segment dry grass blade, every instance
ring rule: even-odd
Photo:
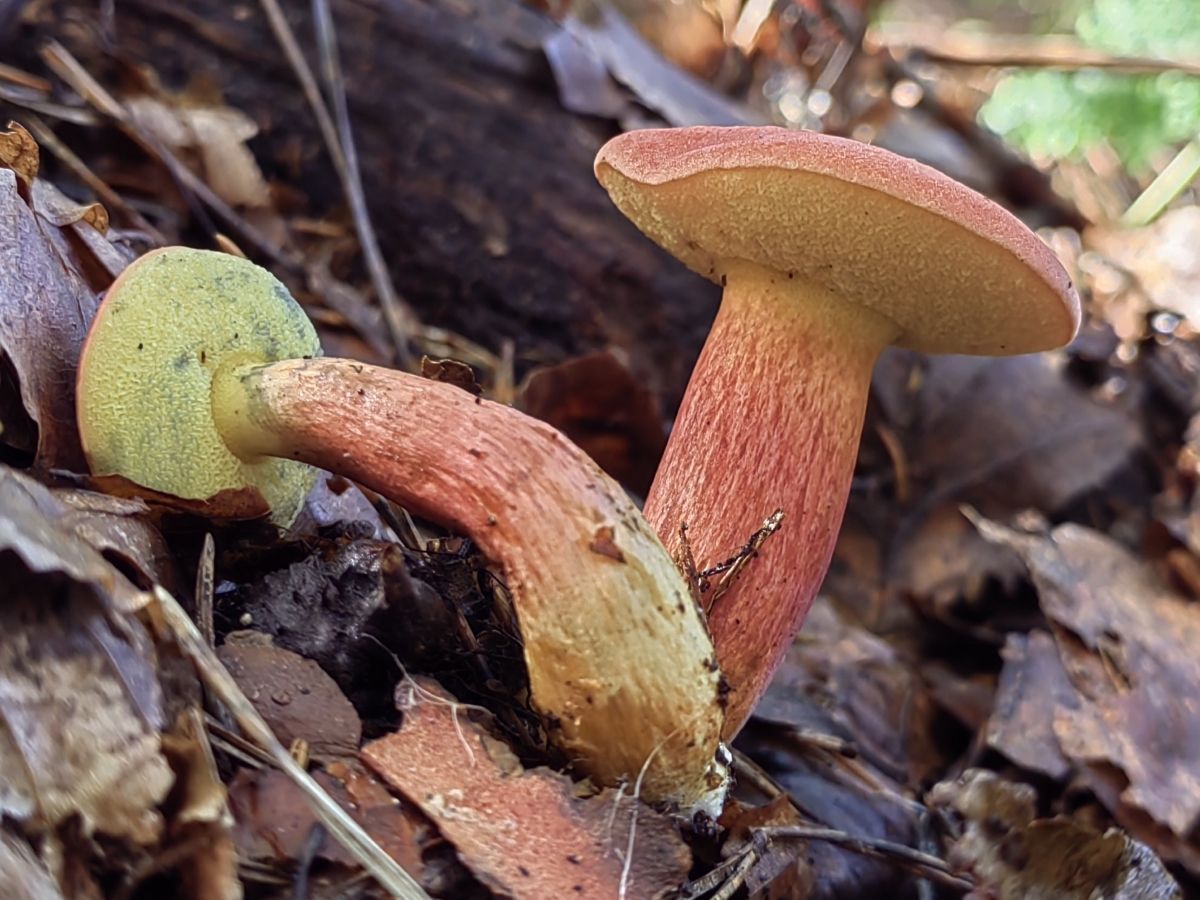
[[[352,131],[344,82],[337,47],[337,40],[333,17],[326,0],[313,0],[313,10],[325,81],[333,103],[341,146],[345,159],[345,184],[361,246],[390,331],[397,350],[398,362],[409,368],[413,363],[407,341],[418,323],[412,312],[403,304],[397,295],[369,218]]]
[[[333,837],[345,846],[392,896],[410,900],[428,900],[428,896],[406,871],[382,850],[371,836],[340,807],[328,794],[293,758],[279,742],[205,642],[203,636],[172,595],[160,586],[155,586],[154,593],[166,622],[194,666],[205,687],[228,707],[241,728],[259,747],[268,752],[275,764],[291,778],[312,803],[314,812]]]

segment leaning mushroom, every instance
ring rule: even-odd
[[[686,522],[689,550],[700,568],[731,557],[774,510],[781,507],[787,520],[710,612],[710,627],[732,694],[724,728],[727,739],[741,728],[802,623],[829,565],[849,491],[874,362],[888,343],[930,353],[1009,355],[1055,348],[1070,341],[1079,326],[1080,302],[1056,257],[1027,227],[996,204],[924,165],[858,142],[777,128],[696,128],[634,131],[611,140],[596,157],[596,174],[620,210],[646,234],[692,269],[724,286],[721,308],[694,371],[644,512],[673,553],[681,550],[680,525]]]
[[[642,795],[648,800],[716,811],[723,795],[724,773],[718,761],[722,717],[714,652],[700,614],[672,560],[625,492],[555,429],[508,407],[480,399],[449,385],[348,360],[321,358],[315,330],[281,283],[258,266],[237,257],[181,247],[152,252],[131,264],[110,289],[91,328],[80,364],[77,409],[82,441],[94,474],[122,477],[125,485],[190,500],[218,516],[274,507],[276,522],[286,525],[299,507],[314,465],[340,473],[471,539],[501,568],[519,621],[534,706],[542,713],[551,739],[585,772],[606,785],[642,777]]]

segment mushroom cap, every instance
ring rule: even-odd
[[[131,263],[110,288],[95,317],[82,352],[77,382],[77,417],[82,442],[92,473],[124,492],[159,495],[161,499],[217,517],[240,518],[268,513],[276,524],[286,527],[295,519],[315,478],[315,469],[296,461],[264,457],[243,461],[228,448],[214,423],[212,388],[214,374],[222,367],[320,355],[320,344],[313,325],[282,283],[251,261],[227,254],[181,247],[169,247],[150,252]]]
[[[896,344],[925,352],[1004,355],[1039,351],[1068,344],[1080,325],[1080,304],[1069,278],[1053,252],[1017,218],[987,198],[927,166],[862,142],[775,127],[697,127],[632,131],[612,139],[598,152],[595,173],[622,212],[652,239],[701,275],[721,283],[727,261],[746,261],[822,287],[891,319],[900,331]]]

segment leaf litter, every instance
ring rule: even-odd
[[[1184,880],[1197,869],[1194,746],[1192,604],[1179,592],[1197,570],[1197,476],[1186,418],[1200,411],[1188,244],[1192,207],[1141,234],[1093,230],[1067,258],[1092,301],[1093,321],[1068,353],[988,362],[890,354],[877,371],[855,490],[828,590],[740,746],[742,783],[722,833],[679,832],[625,795],[589,797],[547,768],[523,716],[521,687],[502,662],[517,654],[502,595],[470,545],[369,507],[354,488],[327,494],[299,532],[280,542],[251,526],[218,528],[217,632],[225,658],[250,657],[238,677],[277,731],[338,804],[433,894],[462,897],[529,891],[521,855],[499,857],[487,841],[505,821],[519,821],[527,846],[587,845],[589,884],[666,891],[692,875],[723,874],[696,897],[744,884],[758,896],[928,896],[928,875],[863,850],[892,842],[946,856],[954,891],[973,881],[978,896],[1178,896],[1156,853]],[[13,871],[32,896],[55,896],[66,872],[120,872],[124,885],[184,883],[196,896],[235,897],[235,879],[260,891],[347,883],[361,858],[321,832],[310,798],[273,755],[240,736],[214,698],[200,733],[195,680],[180,686],[178,648],[162,637],[162,614],[143,591],[161,583],[175,592],[195,562],[194,524],[77,489],[20,492],[6,469],[0,508],[0,539],[23,547],[0,556],[21,572],[13,593],[59,598],[50,610],[9,612],[21,657],[87,676],[114,739],[155,760],[138,769],[144,779],[172,765],[175,790],[139,788],[116,804],[49,791],[53,803],[35,815],[18,778],[7,787],[26,819],[0,834],[0,871]],[[0,138],[0,220],[21,249],[22,278],[0,279],[0,414],[6,453],[45,478],[83,472],[69,401],[74,360],[94,303],[138,241],[113,229],[102,206],[69,200],[40,175],[35,143],[16,126]],[[183,187],[168,199],[153,162],[96,165],[177,226],[203,204],[282,269],[331,338],[379,358],[391,355],[377,307],[351,280],[344,222],[288,216],[307,199],[279,184],[271,127],[217,99],[159,89],[153,76],[118,97],[138,133],[163,145],[156,158]],[[603,5],[527,43],[548,48],[565,102],[634,123],[648,120],[637,101],[678,119],[761,114],[674,74],[649,84],[660,62],[623,19],[638,16]],[[619,353],[579,356],[527,380],[518,401],[592,445],[635,491],[645,484],[663,432],[654,372],[630,371]],[[491,351],[421,325],[413,339],[439,356],[466,356],[483,391],[512,392],[512,347]],[[391,688],[414,663],[493,711],[486,730],[468,705],[401,694],[406,715],[391,709]],[[516,238],[504,207],[475,188],[456,187],[459,214],[488,232],[494,258],[504,260]],[[142,848],[101,865],[79,845],[79,824],[97,834],[125,834]],[[391,790],[344,755],[359,742],[357,726],[368,735],[364,753],[389,767]],[[76,90],[98,84],[60,67],[75,58],[60,44],[47,55]],[[532,860],[554,890],[567,884],[549,856]],[[632,820],[639,821],[632,843],[597,827]],[[37,828],[62,842],[57,855],[26,840]],[[538,814],[526,814],[512,786],[533,786]],[[6,658],[0,676],[11,698],[24,686]],[[760,841],[770,829],[807,829],[808,838]],[[474,815],[479,797],[492,798],[509,817]],[[251,20],[199,29],[224,40]],[[750,44],[774,48],[771,15]],[[114,34],[117,53],[139,33],[127,25]],[[846,32],[833,18],[813,46]],[[303,686],[326,697],[310,715]],[[39,6],[28,20],[58,35]],[[572,32],[570,50],[543,38]],[[69,727],[96,730],[86,711]],[[99,117],[69,118],[97,133]],[[238,825],[230,832],[225,778]],[[77,697],[53,698],[51,717]]]

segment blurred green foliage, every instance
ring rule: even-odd
[[[1131,170],[1145,169],[1150,158],[1162,148],[1189,140],[1200,132],[1200,78],[1170,71],[1155,75],[1134,76],[1094,70],[1068,72],[1044,70],[1022,72],[1003,78],[979,114],[986,125],[1026,151],[1059,159],[1073,158],[1100,142],[1108,142]],[[1188,59],[1200,59],[1200,0],[1089,0],[1074,21],[1074,30],[1083,43],[1114,55]]]

